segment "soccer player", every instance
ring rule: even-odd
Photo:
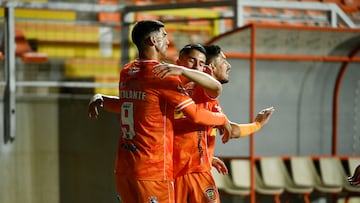
[[[174,203],[173,172],[173,126],[174,110],[181,111],[194,122],[203,125],[209,125],[222,126],[231,131],[230,125],[224,113],[215,113],[198,107],[185,91],[178,76],[172,76],[162,79],[155,77],[152,71],[154,66],[158,65],[160,60],[164,57],[169,43],[163,23],[153,20],[144,20],[136,23],[132,31],[132,39],[138,50],[138,58],[124,66],[120,73],[119,90],[119,97],[110,97],[98,94],[91,99],[88,111],[90,117],[94,118],[98,116],[98,107],[102,106],[106,110],[112,112],[120,112],[120,125],[121,131],[114,173],[116,178],[117,190],[123,203],[133,203],[154,202]]]
[[[207,127],[194,125],[178,113],[174,128],[175,132],[174,147],[174,163],[175,185],[175,192],[176,202],[185,202],[189,203],[204,202],[218,202],[220,201],[213,178],[211,174],[211,165],[216,167],[223,174],[227,173],[227,169],[223,162],[217,158],[213,156],[216,131],[212,130],[211,126]],[[227,83],[229,77],[230,65],[227,61],[225,56],[219,46],[207,46],[207,51],[200,45],[187,45],[180,50],[179,57],[177,64],[187,67],[191,69],[204,70],[206,61],[209,66],[207,70],[219,83]],[[188,82],[188,80],[183,80],[193,93],[192,96],[196,103],[213,111],[221,112],[221,109],[216,98],[219,96],[221,88],[209,88],[211,81],[204,81],[199,78],[190,76],[194,72],[180,66],[170,65],[163,65],[156,67],[155,72],[159,77],[164,78],[171,74],[178,75],[183,75],[189,79],[194,80],[197,85],[194,86],[192,82]],[[253,133],[269,120],[272,110],[266,110],[257,116],[257,122],[242,125],[233,123],[235,129],[229,137],[235,138],[247,135]],[[224,137],[223,135],[223,143],[228,141]],[[212,87],[217,87],[216,82]],[[208,54],[207,61],[205,54]]]

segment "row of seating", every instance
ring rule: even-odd
[[[344,165],[341,159],[337,157],[320,157],[316,159],[306,156],[293,156],[286,160],[281,157],[262,157],[257,160],[254,166],[254,174],[255,190],[257,195],[273,196],[275,202],[278,203],[283,199],[287,202],[296,196],[301,196],[306,203],[310,203],[310,195],[325,196],[332,195],[334,200],[348,203],[351,197],[356,196],[360,196],[360,187],[352,186],[347,182],[347,177],[354,172],[356,166],[360,165],[360,157],[349,157],[346,161]],[[229,164],[231,173],[227,175],[218,174],[214,168],[212,172],[218,188],[222,194],[246,196],[250,195],[251,175],[251,167],[250,160],[246,159],[230,159]]]

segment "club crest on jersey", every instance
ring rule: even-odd
[[[157,197],[153,196],[152,195],[149,199],[149,203],[159,203],[159,200],[158,202]]]
[[[222,111],[221,107],[217,104],[215,106],[214,104],[213,111],[214,112],[222,112]]]
[[[177,88],[179,92],[183,95],[185,95],[189,96],[186,89],[182,86],[180,85],[178,85]]]
[[[212,187],[207,188],[204,192],[206,197],[210,200],[216,200],[216,193],[214,188]]]
[[[134,66],[130,68],[128,72],[129,75],[133,75],[139,72],[140,69],[137,67]]]

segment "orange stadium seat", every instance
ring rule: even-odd
[[[321,0],[301,0],[299,1],[306,2],[321,2]]]
[[[323,12],[322,11],[314,10],[306,10],[305,13],[306,15],[312,18],[313,18],[317,19],[315,18],[321,18],[319,17],[323,16]]]
[[[47,54],[43,53],[31,52],[26,52],[28,53],[24,53],[21,57],[23,62],[30,63],[43,63],[47,62],[47,58],[48,58]]]
[[[261,14],[268,16],[273,16],[277,14],[277,10],[272,8],[260,8],[259,11]]]
[[[290,9],[283,9],[282,12],[283,15],[294,17],[294,16],[298,16],[302,13],[298,10]]]
[[[359,11],[360,9],[360,1],[358,0],[343,0],[343,4],[340,5],[342,6],[340,6],[342,10],[346,13],[354,13]]]
[[[335,3],[339,5],[342,4],[341,0],[322,0],[323,3]]]
[[[15,28],[15,36],[16,48],[15,52],[16,56],[22,56],[24,53],[32,51],[30,46],[28,42],[25,37],[24,33],[23,32],[21,29]]]
[[[304,26],[308,26],[310,25],[306,23],[301,21],[284,21],[283,23],[284,25],[295,26],[301,27]]]
[[[259,24],[274,25],[280,25],[284,24],[279,20],[267,19],[263,19],[258,21]]]
[[[33,51],[28,42],[22,30],[18,28],[15,28],[15,40],[16,46],[15,55],[22,58],[23,61],[29,63],[42,63],[46,62],[48,57],[47,56],[45,53],[38,53]]]
[[[120,13],[103,12],[99,12],[97,15],[98,21],[103,22],[120,22],[121,17]],[[117,5],[119,3],[118,0],[99,0],[98,4],[99,3],[101,5],[106,5],[108,4],[113,5]]]
[[[253,8],[248,7],[244,7],[243,10],[243,12],[249,14],[253,12],[252,9]]]

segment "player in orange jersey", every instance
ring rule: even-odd
[[[92,118],[96,118],[98,114],[98,107],[102,106],[106,111],[120,113],[120,125],[121,131],[115,167],[115,173],[117,189],[123,203],[142,203],[146,202],[153,203],[174,203],[173,172],[173,125],[174,111],[181,111],[194,122],[203,125],[209,125],[222,126],[231,131],[230,125],[224,114],[211,112],[205,109],[198,108],[183,87],[179,76],[173,76],[162,79],[156,78],[152,71],[164,56],[169,43],[163,22],[151,20],[144,20],[136,23],[132,31],[132,39],[138,50],[138,58],[123,67],[120,74],[119,89],[119,97],[112,97],[98,94],[94,95],[89,104],[88,114]]]
[[[189,203],[202,202],[218,202],[220,201],[213,178],[211,174],[211,164],[217,168],[220,173],[227,173],[227,169],[223,162],[217,158],[213,157],[213,153],[216,131],[213,131],[211,126],[207,127],[194,125],[184,117],[180,113],[174,128],[175,132],[174,147],[174,163],[175,185],[175,192],[176,202],[185,202]],[[156,73],[159,77],[164,78],[171,74],[184,76],[189,79],[194,80],[197,86],[187,85],[193,93],[192,97],[197,104],[216,112],[221,112],[221,109],[216,98],[220,93],[220,88],[208,88],[213,85],[208,84],[204,85],[204,83],[211,83],[212,81],[204,81],[191,75],[194,71],[181,67],[173,65],[159,65],[156,69]],[[228,81],[230,66],[221,50],[218,46],[207,46],[208,52],[209,73],[213,75],[219,82],[224,83]],[[180,52],[177,64],[193,69],[202,70],[204,67],[205,55],[206,51],[199,45],[186,45]],[[241,137],[254,132],[257,130],[257,121],[261,126],[267,122],[272,112],[271,110],[266,110],[258,114],[256,122],[249,124],[234,124],[236,127],[232,133],[231,138]],[[194,84],[185,79],[184,82],[188,84]],[[227,142],[225,135],[222,142]],[[216,82],[213,87],[217,86]]]

